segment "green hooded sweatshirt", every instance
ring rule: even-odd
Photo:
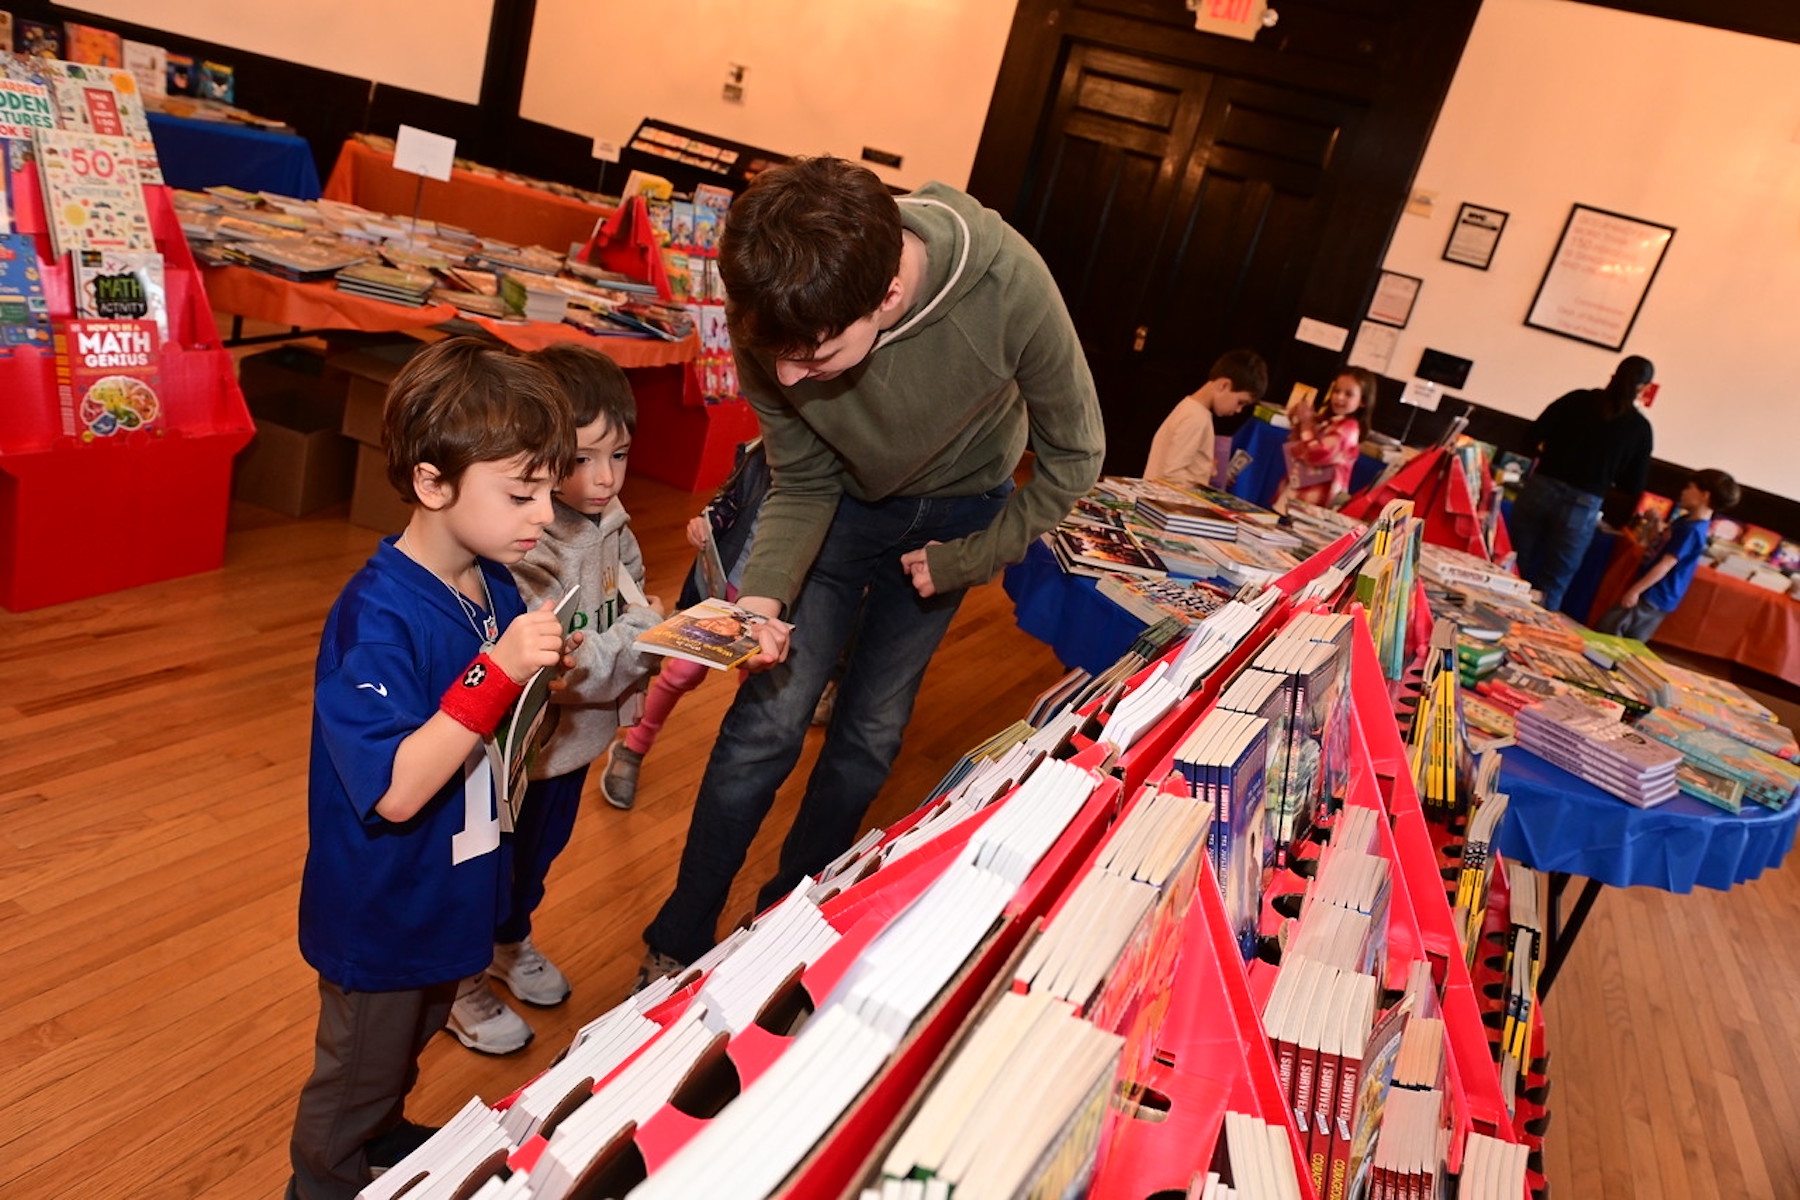
[[[985,530],[927,550],[932,581],[940,593],[978,584],[1023,557],[1031,541],[1060,522],[1098,477],[1104,448],[1103,425],[1093,381],[1057,286],[1037,252],[996,213],[960,191],[934,183],[898,200],[904,227],[924,241],[928,259],[920,294],[899,322],[882,333],[866,360],[832,380],[805,380],[785,389],[775,379],[772,360],[737,352],[740,386],[759,419],[773,478],[739,591],[791,605],[815,559],[842,492],[868,502],[893,497],[962,497],[990,491],[1011,476],[1027,446],[1035,453],[1034,471]]]

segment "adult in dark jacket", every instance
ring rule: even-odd
[[[1605,388],[1572,391],[1550,404],[1531,426],[1530,439],[1538,457],[1537,466],[1515,503],[1508,523],[1521,575],[1543,593],[1543,607],[1556,612],[1589,545],[1606,491],[1614,486],[1634,495],[1643,490],[1653,445],[1652,425],[1634,405],[1654,376],[1653,364],[1641,356],[1622,359]]]

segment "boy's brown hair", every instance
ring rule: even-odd
[[[453,487],[470,465],[479,462],[503,462],[523,456],[528,471],[560,478],[572,469],[576,450],[575,427],[567,400],[550,372],[526,356],[472,337],[455,337],[424,348],[405,365],[390,384],[383,413],[383,438],[389,481],[408,503],[417,503],[413,472],[420,463],[432,464],[446,484]]]
[[[554,378],[568,400],[577,431],[602,419],[607,430],[635,433],[636,411],[635,399],[626,373],[612,359],[597,349],[571,342],[559,342],[536,351],[533,356]]]
[[[1710,468],[1698,471],[1691,476],[1691,483],[1708,495],[1710,507],[1717,512],[1733,508],[1741,499],[1741,488],[1731,475],[1722,470]]]
[[[734,344],[780,358],[807,357],[822,342],[876,311],[899,272],[903,230],[896,201],[875,173],[838,157],[798,158],[762,172],[731,206],[719,239],[719,269],[729,297],[727,315]]]
[[[1254,400],[1260,401],[1266,392],[1268,384],[1268,369],[1265,360],[1256,351],[1248,349],[1238,349],[1227,352],[1214,362],[1208,374],[1207,382],[1224,377],[1229,382],[1233,391],[1249,393]]]

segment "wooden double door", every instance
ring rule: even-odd
[[[1304,46],[1219,46],[1220,39],[1169,31],[1166,19],[1125,21],[1103,1],[1055,6],[1027,0],[1021,7],[970,187],[1003,212],[1043,255],[1065,296],[1096,378],[1107,419],[1109,472],[1137,473],[1152,436],[1174,401],[1204,381],[1206,369],[1221,352],[1240,346],[1256,348],[1274,363],[1278,399],[1292,380],[1331,371],[1339,356],[1295,346],[1292,336],[1301,315],[1348,325],[1365,302],[1424,137],[1406,154],[1373,154],[1382,98],[1367,64],[1328,64],[1323,87],[1296,77],[1309,59]],[[1034,6],[1068,18],[1061,22],[1025,21]],[[1035,87],[1042,103],[1020,109]]]

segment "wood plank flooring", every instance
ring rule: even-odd
[[[293,1103],[309,1063],[315,981],[294,946],[295,907],[302,856],[311,670],[319,627],[333,597],[378,540],[333,511],[297,522],[237,506],[224,570],[26,614],[0,613],[0,1197],[248,1198],[280,1194]],[[1676,897],[1640,889],[1604,894],[1549,1003],[1553,1119],[1546,1156],[1557,1197],[1800,1197],[1800,938],[1800,886],[1791,867],[1733,892]],[[683,701],[646,763],[639,805],[627,814],[608,808],[593,790],[537,920],[539,942],[575,982],[567,1005],[527,1013],[539,1036],[516,1056],[484,1059],[443,1036],[427,1052],[411,1115],[441,1122],[473,1094],[496,1101],[548,1064],[577,1027],[625,993],[642,949],[638,934],[670,885],[692,796],[733,683],[721,675]],[[870,820],[884,825],[909,809],[961,750],[1018,714],[1060,671],[1048,649],[1018,632],[998,584],[974,591],[928,674],[905,748]],[[689,557],[679,530],[700,499],[636,477],[625,493],[658,593],[672,598]],[[767,873],[799,788],[789,785],[732,896],[735,916]]]

